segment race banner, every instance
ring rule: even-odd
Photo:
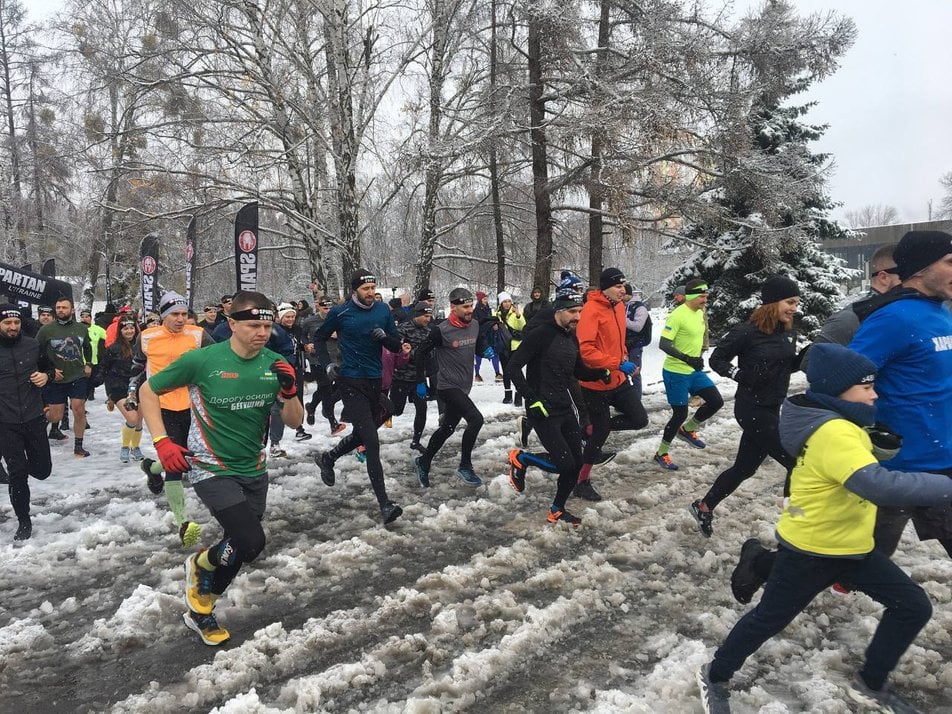
[[[238,212],[235,222],[235,251],[237,290],[257,291],[258,261],[258,238],[259,234],[258,219],[259,214],[257,201],[243,206]]]
[[[46,276],[55,278],[56,274],[55,267],[55,258],[48,258],[43,264],[41,270],[41,274]]]
[[[21,266],[20,271],[32,272],[32,263],[29,263]],[[30,303],[26,301],[22,300],[18,300],[17,303],[18,307],[24,308],[25,307],[30,307]]]
[[[140,278],[142,310],[143,314],[156,311],[158,305],[159,253],[159,237],[157,233],[149,233],[142,241],[140,253]]]
[[[194,265],[196,249],[196,220],[193,215],[188,225],[186,233],[185,266],[185,295],[189,309],[193,309],[193,285]]]
[[[72,299],[72,287],[69,283],[47,276],[22,269],[18,269],[11,265],[0,262],[0,293],[4,293],[12,299],[40,305],[53,306],[56,300],[61,297],[68,297]]]

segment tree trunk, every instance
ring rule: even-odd
[[[547,165],[547,145],[545,125],[545,102],[543,98],[542,35],[541,21],[538,16],[530,14],[528,21],[528,61],[530,134],[532,149],[533,194],[535,205],[536,229],[536,263],[533,278],[533,285],[549,285],[552,273],[552,233],[551,200],[548,182]]]
[[[589,214],[589,279],[590,283],[597,279],[603,267],[603,246],[604,230],[602,213],[604,202],[604,188],[602,178],[602,161],[603,145],[601,129],[597,126],[592,130],[591,143],[591,165],[588,185],[589,199],[589,206],[592,210]],[[609,4],[607,0],[601,0],[597,51],[595,72],[596,82],[603,76],[610,38],[609,11]]]
[[[15,118],[13,105],[10,66],[11,60],[7,34],[8,29],[4,21],[0,17],[0,51],[3,68],[3,97],[7,119],[7,128],[10,165],[13,184],[13,197],[14,229],[19,257],[23,261],[28,260],[27,249],[24,236],[25,228],[23,217],[21,178],[19,150],[16,138]]]
[[[502,222],[496,142],[492,140],[489,150],[489,168],[493,223],[495,238],[497,265],[497,292],[505,291],[506,282],[506,270],[505,239]],[[496,117],[497,61],[497,0],[492,0],[491,5],[490,81],[490,115]]]

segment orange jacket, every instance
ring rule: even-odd
[[[618,369],[621,362],[628,358],[625,343],[626,320],[624,304],[620,302],[612,305],[602,291],[594,291],[589,294],[581,313],[581,317],[576,329],[580,352],[583,362],[591,368],[612,370],[611,380],[607,385],[601,381],[580,381],[581,385],[587,389],[598,391],[606,391],[614,389],[621,385],[626,379],[625,375]]]
[[[200,327],[192,325],[185,325],[182,333],[172,333],[163,326],[159,325],[144,330],[139,337],[139,353],[145,357],[146,379],[164,369],[184,353],[201,347],[211,342],[210,338],[206,338],[207,333]],[[183,386],[159,396],[160,405],[163,409],[181,411],[189,409],[191,405],[187,387]]]

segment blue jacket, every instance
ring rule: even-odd
[[[875,311],[863,321],[848,347],[866,356],[876,364],[878,370],[875,386],[879,399],[877,403],[878,418],[903,437],[903,445],[898,455],[883,465],[898,470],[934,471],[952,468],[952,335],[952,316],[940,301],[912,294],[896,300]]]
[[[401,340],[389,308],[385,303],[376,302],[368,309],[355,305],[352,299],[343,304],[333,307],[328,313],[324,322],[314,333],[315,348],[322,364],[328,364],[330,359],[327,353],[327,341],[332,333],[337,333],[341,359],[341,376],[358,379],[380,379],[382,374],[381,345],[395,352],[400,350]],[[370,332],[379,327],[386,331],[387,337],[382,343],[372,339]]]
[[[282,355],[292,366],[297,367],[297,351],[295,341],[293,337],[286,328],[276,323],[272,327],[272,333],[266,345],[266,348]]]

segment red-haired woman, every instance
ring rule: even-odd
[[[137,409],[129,409],[126,401],[128,396],[133,354],[133,346],[139,332],[135,319],[130,316],[124,316],[119,319],[116,340],[105,352],[102,359],[105,389],[108,400],[118,408],[125,420],[121,433],[121,445],[119,458],[122,463],[128,463],[131,458],[136,461],[141,461],[143,456],[139,448],[142,433],[141,416]]]
[[[795,458],[787,453],[781,445],[778,429],[780,407],[787,394],[791,373],[800,369],[793,321],[800,302],[799,289],[796,282],[784,276],[776,275],[768,278],[761,289],[762,305],[755,309],[748,320],[735,326],[722,338],[709,358],[709,366],[720,375],[734,379],[738,384],[735,396],[734,415],[743,431],[733,465],[719,475],[705,496],[691,504],[690,509],[703,536],[710,537],[713,533],[713,510],[744,481],[752,476],[769,455],[789,472],[795,464]]]

